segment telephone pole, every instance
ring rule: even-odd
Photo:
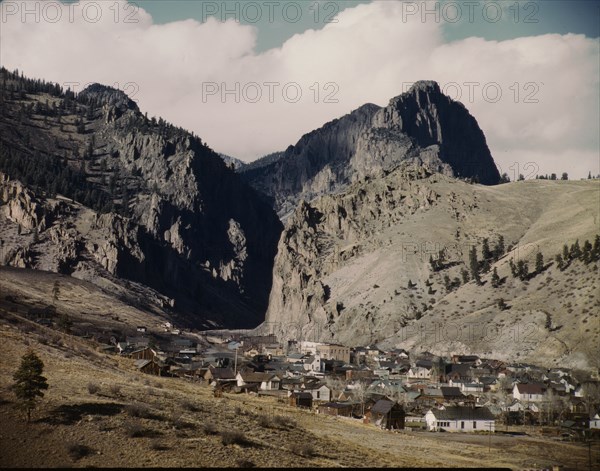
[[[237,363],[238,347],[236,346],[235,352],[234,369],[234,375],[237,375]]]

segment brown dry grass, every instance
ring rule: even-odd
[[[441,466],[449,467],[504,466],[516,469],[562,464],[583,469],[587,463],[587,450],[580,444],[559,442],[548,438],[494,436],[488,453],[488,437],[481,435],[457,435],[422,432],[387,432],[351,420],[321,416],[294,409],[268,398],[225,394],[223,398],[215,399],[210,389],[184,380],[167,378],[151,378],[135,371],[131,360],[98,353],[90,341],[63,334],[58,341],[40,343],[39,339],[56,337],[56,331],[40,326],[0,309],[0,335],[3,357],[0,367],[0,466],[5,467],[182,467],[237,466],[282,467],[327,467],[331,466],[374,467]],[[44,361],[50,389],[34,415],[34,421],[28,427],[14,408],[14,395],[8,390],[20,357],[31,346]],[[90,381],[101,388],[92,396],[88,391]]]

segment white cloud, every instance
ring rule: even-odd
[[[74,9],[71,23],[66,5],[61,20],[55,23],[44,20],[42,7],[38,23],[31,13],[23,23],[20,14],[6,15],[9,4],[22,8],[24,2],[3,2],[0,36],[2,65],[10,69],[18,68],[30,75],[62,83],[68,82],[117,84],[132,93],[147,114],[161,116],[200,135],[214,149],[248,160],[295,143],[301,135],[369,101],[381,105],[402,92],[404,83],[420,79],[436,79],[452,96],[460,98],[478,120],[485,133],[495,158],[503,169],[535,159],[543,173],[568,171],[576,177],[600,172],[598,155],[599,103],[598,41],[579,35],[547,35],[496,42],[475,37],[444,44],[441,22],[422,22],[417,15],[403,22],[401,2],[380,2],[347,9],[339,14],[337,23],[330,23],[320,30],[308,30],[287,40],[281,47],[257,54],[255,48],[258,31],[230,20],[222,24],[211,18],[204,24],[191,20],[158,25],[140,8],[132,18],[137,23],[124,23],[127,13],[125,0],[120,0],[118,10],[112,2],[82,2]],[[202,97],[209,81],[233,90],[239,82],[239,103],[233,92],[223,104],[220,95]],[[298,83],[303,95],[298,103],[290,103],[296,89],[289,86],[287,100],[281,95],[284,84]],[[95,5],[102,5],[102,19],[96,23],[86,22],[82,12],[87,8],[88,17],[95,13]],[[243,98],[254,99],[257,88],[249,82],[259,83],[263,99],[251,104]],[[278,82],[272,104],[266,82]],[[475,82],[473,101],[466,82]],[[503,94],[497,102],[491,102],[499,88]],[[339,103],[324,103],[330,93]],[[115,9],[119,11],[119,21],[115,21]],[[31,11],[36,2],[27,2]],[[318,103],[313,102],[318,87]],[[488,99],[481,92],[486,87]]]

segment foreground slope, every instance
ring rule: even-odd
[[[264,318],[271,282],[272,265],[281,225],[274,211],[214,152],[197,137],[160,119],[147,118],[123,92],[97,84],[90,86],[77,96],[54,85],[2,70],[0,74],[2,105],[0,109],[0,202],[0,232],[4,248],[0,264],[55,271],[83,278],[103,286],[110,282],[125,285],[124,280],[140,283],[159,293],[176,312],[186,314],[189,322],[197,325],[254,326]]]
[[[405,467],[418,466],[463,468],[477,466],[508,467],[514,469],[549,468],[556,464],[583,470],[589,461],[586,444],[562,442],[553,437],[543,437],[529,429],[527,435],[508,436],[473,434],[444,434],[419,431],[393,433],[353,420],[314,414],[282,404],[271,398],[260,398],[245,394],[223,394],[222,398],[214,398],[211,389],[183,379],[154,377],[138,373],[131,359],[100,353],[94,341],[53,330],[30,321],[24,316],[32,301],[22,292],[12,292],[16,302],[0,300],[0,334],[3,356],[0,369],[0,467],[253,467]],[[28,425],[16,409],[16,398],[10,389],[11,377],[27,348],[32,348],[45,364],[44,374],[48,379],[49,389]],[[85,301],[92,304],[108,302],[107,298],[75,279],[29,271],[19,280],[33,282],[28,276],[50,277],[49,288],[58,277],[66,294],[89,288]],[[56,306],[61,313],[73,300],[64,301],[60,295]],[[239,433],[234,443],[227,440],[232,431]],[[110,320],[97,318],[98,325]]]
[[[598,279],[598,262],[586,264],[575,260],[562,272],[553,261],[564,245],[594,239],[598,229],[600,181],[524,181],[491,187],[471,184],[440,174],[431,174],[421,166],[407,166],[378,179],[355,183],[343,194],[324,196],[309,203],[302,202],[287,222],[276,257],[270,304],[263,328],[289,339],[335,341],[350,345],[365,345],[375,342],[443,354],[463,352],[549,364],[564,362],[582,367],[595,367],[600,333]],[[481,262],[484,238],[493,246],[503,235],[506,247],[482,274],[482,286],[472,280],[464,284],[461,271],[469,271],[469,249],[475,246]],[[510,261],[527,260],[530,274],[523,281],[511,275]],[[543,273],[532,276],[538,251],[545,259]],[[433,270],[429,259],[437,260],[443,250],[443,269]],[[492,287],[491,276],[495,267],[501,280],[498,287]],[[502,297],[509,309],[498,307]],[[452,286],[446,287],[446,276]]]

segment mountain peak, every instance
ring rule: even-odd
[[[130,110],[139,111],[137,104],[123,91],[115,88],[97,83],[94,83],[85,88],[79,95],[79,97],[90,99],[94,99],[102,104],[106,104],[120,108],[125,108]]]
[[[414,93],[419,91],[423,91],[429,93],[441,93],[440,87],[436,81],[428,80],[419,80],[412,85],[408,92],[409,93]]]

